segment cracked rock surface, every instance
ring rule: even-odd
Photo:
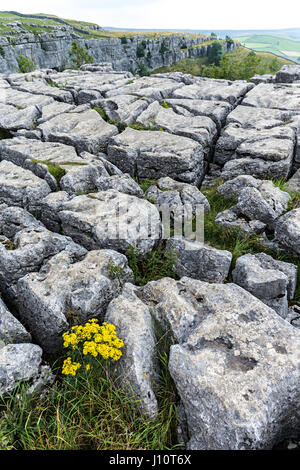
[[[177,391],[181,435],[188,449],[270,449],[286,439],[299,440],[300,340],[299,266],[300,256],[300,146],[300,87],[298,66],[285,66],[274,76],[254,76],[250,82],[210,79],[174,72],[141,77],[113,69],[110,63],[84,64],[79,70],[68,69],[62,72],[46,69],[24,74],[4,73],[0,78],[0,395],[14,391],[20,382],[27,382],[30,392],[39,392],[54,379],[44,360],[49,353],[61,353],[63,332],[92,318],[113,323],[124,342],[123,356],[108,369],[120,387],[134,399],[140,412],[154,419],[160,413],[159,390],[161,368],[160,349],[162,341],[167,341],[170,352],[168,367]],[[194,230],[181,232],[183,214],[193,230],[196,224],[200,206],[204,219],[204,240],[200,242]],[[156,271],[155,256],[164,264],[171,277],[160,278],[156,272],[148,280],[149,262]],[[166,226],[162,206],[168,210],[170,225]],[[115,38],[116,54],[120,40]],[[119,69],[124,58],[117,58]],[[175,233],[180,224],[181,235]]]

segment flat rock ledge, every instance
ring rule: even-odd
[[[187,449],[229,450],[269,449],[284,439],[296,436],[299,425],[300,331],[284,320],[272,309],[248,292],[235,284],[213,284],[185,277],[178,281],[168,278],[151,282],[139,288],[127,284],[120,296],[114,299],[108,307],[106,319],[113,320],[121,337],[129,337],[125,353],[118,363],[117,371],[123,378],[123,388],[129,387],[126,381],[130,378],[130,389],[137,401],[139,407],[150,416],[157,414],[155,391],[157,351],[153,347],[156,332],[148,311],[159,322],[164,333],[168,335],[171,341],[169,369],[178,391],[186,420],[182,424],[187,427]],[[132,320],[133,310],[138,319],[137,325]],[[148,352],[141,357],[143,346]]]

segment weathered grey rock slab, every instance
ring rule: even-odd
[[[287,192],[282,191],[278,188],[270,181],[262,181],[260,185],[257,189],[253,187],[246,187],[240,191],[236,208],[239,213],[251,220],[258,220],[266,224],[268,228],[273,229],[275,222],[282,213],[287,209],[289,200],[292,198]]]
[[[159,322],[164,330],[169,336],[172,343],[182,342],[189,332],[194,328],[197,323],[198,311],[198,305],[191,297],[187,296],[181,295],[180,283],[170,278],[164,278],[158,281],[153,281],[148,283],[143,287],[139,288],[139,298],[150,307],[153,314]],[[190,281],[197,283],[196,279]]]
[[[0,162],[0,203],[5,203],[30,209],[37,200],[41,199],[49,194],[51,190],[47,182],[38,177],[28,170],[22,168],[8,161],[4,160]]]
[[[237,259],[236,266],[232,273],[233,281],[261,300],[267,305],[275,310],[281,317],[286,318],[288,311],[288,300],[293,298],[297,282],[297,266],[290,263],[275,260],[264,253],[261,253],[253,255],[249,254],[241,256]]]
[[[145,178],[156,179],[164,176],[168,176],[174,179],[185,182],[195,184],[201,180],[204,174],[204,158],[202,146],[191,139],[184,137],[172,135],[166,132],[148,131],[139,131],[127,128],[124,132],[110,140],[108,147],[108,159],[125,173],[138,176],[141,179]]]
[[[300,207],[290,211],[280,217],[277,221],[275,227],[275,239],[279,244],[282,248],[293,254],[296,258],[300,258]]]
[[[12,314],[7,308],[1,298],[0,301],[0,341],[4,342],[4,344],[15,343],[25,343],[31,341],[31,336],[26,330],[23,326]]]
[[[62,345],[62,333],[68,329],[71,324],[82,323],[93,317],[103,318],[108,304],[119,292],[121,284],[126,281],[131,282],[134,278],[132,271],[128,266],[126,257],[112,250],[98,250],[89,252],[82,261],[74,263],[72,257],[66,252],[61,253],[52,258],[38,273],[31,273],[22,278],[18,282],[19,314],[23,322],[29,326],[34,338],[42,347],[44,351],[51,353],[57,352]],[[112,267],[118,267],[120,271],[120,277],[113,276]]]
[[[151,251],[161,237],[161,226],[159,213],[155,206],[148,201],[112,190],[103,191],[103,192],[75,197],[63,205],[63,209],[58,214],[62,224],[62,228],[65,234],[70,236],[77,242],[89,249],[108,248],[114,249],[121,252],[125,252],[134,244],[142,256]]]
[[[188,115],[188,113],[195,116],[204,116],[208,117],[214,121],[217,127],[218,131],[220,131],[222,126],[225,124],[226,118],[231,111],[232,107],[229,103],[222,101],[205,100],[183,99],[165,99],[166,103],[172,107],[176,113],[181,114]]]
[[[0,141],[0,158],[3,160],[7,160],[15,164],[31,171],[37,176],[45,180],[53,190],[57,189],[58,185],[56,180],[50,173],[47,166],[48,162],[62,166],[62,168],[64,163],[72,164],[84,164],[82,158],[78,156],[74,148],[57,142],[43,142],[39,140],[29,139],[22,137],[16,137],[14,138]]]
[[[191,85],[187,85],[174,91],[172,97],[175,98],[191,99],[195,100],[201,99],[219,101],[226,101],[233,105],[237,104],[246,93],[254,87],[253,84],[241,81],[232,82],[225,80],[221,80],[198,78],[196,83]]]
[[[188,449],[231,449],[269,449],[286,437],[296,434],[299,429],[299,357],[300,333],[263,303],[235,284],[213,285],[183,277],[177,284],[169,279],[152,283],[152,297],[162,301],[156,305],[162,318],[167,318],[178,326],[181,318],[190,311],[191,318],[186,327],[186,334],[181,344],[171,346],[169,368],[184,406],[190,435]],[[173,296],[167,301],[167,296],[171,287]],[[177,302],[178,295],[181,300],[181,308]],[[185,305],[194,305],[189,311]]]
[[[271,74],[262,74],[264,75],[255,74],[249,81],[254,84],[257,85],[261,83],[273,83],[274,81],[274,76]]]
[[[63,87],[67,90],[71,91],[79,96],[82,90],[100,93],[103,97],[104,92],[121,86],[126,84],[131,76],[130,72],[114,73],[101,73],[93,72],[93,73],[81,71],[66,70],[62,73],[49,75],[49,78],[56,84]],[[93,99],[95,99],[95,95],[93,95]]]
[[[143,77],[133,80],[133,83],[128,83],[124,86],[116,88],[106,92],[105,95],[106,97],[110,98],[120,94],[124,95],[128,94],[137,96],[148,99],[149,101],[153,101],[157,100],[160,101],[166,98],[171,97],[173,92],[178,89],[184,86],[184,84],[174,80],[157,76],[153,77]]]
[[[99,99],[92,102],[93,106],[98,106],[103,109],[104,109],[109,119],[126,124],[130,124],[136,121],[137,117],[148,107],[148,101],[140,98],[133,95],[117,95],[113,97],[105,99]]]
[[[122,357],[111,369],[114,377],[118,377],[124,390],[132,395],[137,401],[138,408],[145,414],[151,417],[155,416],[158,411],[158,407],[157,400],[155,396],[155,390],[158,384],[159,369],[157,347],[157,341],[154,330],[153,322],[149,307],[140,300],[136,295],[134,286],[130,284],[126,284],[123,289],[121,295],[116,298],[109,304],[105,318],[106,322],[114,324],[118,335],[124,342],[124,349],[122,349]]]
[[[253,187],[258,189],[261,183],[261,180],[259,180],[250,175],[241,175],[229,180],[217,187],[217,191],[222,197],[226,199],[237,198],[241,192],[245,187]]]
[[[59,217],[59,212],[63,209],[64,203],[69,201],[73,196],[64,191],[58,191],[51,193],[40,201],[38,205],[35,206],[34,210],[34,214],[49,230],[60,233],[62,232],[61,221]]]
[[[236,206],[233,206],[231,209],[225,210],[221,212],[217,215],[215,219],[215,223],[222,226],[226,228],[235,228],[249,235],[255,234],[257,235],[263,233],[266,228],[266,224],[258,220],[248,220],[244,217],[237,211]]]
[[[41,114],[37,120],[38,124],[42,124],[43,122],[47,121],[60,114],[63,114],[69,112],[74,109],[75,109],[75,105],[69,104],[67,103],[55,101],[47,105],[42,108]]]
[[[300,80],[300,66],[285,64],[277,73],[275,77],[275,81],[281,83],[292,83],[295,81]]]
[[[207,199],[196,186],[185,183],[178,182],[168,177],[158,179],[157,186],[151,185],[145,193],[146,198],[162,208],[168,206],[170,210],[170,214],[173,219],[178,219],[182,220],[183,215],[187,218],[196,215],[201,206],[206,216],[210,211],[210,205]]]
[[[292,158],[291,156],[286,159],[277,162],[273,162],[265,161],[260,158],[254,158],[250,157],[240,158],[229,161],[225,164],[221,173],[221,177],[226,180],[233,178],[242,174],[252,175],[257,178],[273,178],[279,180],[285,180],[290,173],[292,166]]]
[[[214,163],[224,165],[222,176],[226,179],[232,178],[241,174],[246,174],[261,178],[266,178],[283,179],[287,178],[292,168],[296,138],[296,129],[286,126],[280,126],[267,129],[243,128],[237,123],[231,123],[226,126],[217,142],[214,157]]]
[[[0,94],[0,102],[4,104],[10,105],[24,109],[31,106],[36,106],[40,111],[45,106],[55,101],[51,97],[42,95],[29,93],[16,90],[10,88],[5,88],[5,91]]]
[[[42,131],[45,141],[54,141],[63,143],[68,145],[72,145],[76,148],[78,152],[86,151],[91,153],[96,154],[106,149],[108,139],[118,133],[118,131],[116,127],[104,121],[96,111],[91,109],[80,112],[72,112],[61,114],[45,122],[37,127]]]
[[[34,216],[22,208],[18,207],[9,206],[5,204],[0,204],[0,235],[4,236],[4,238],[12,240],[18,232],[24,229],[31,228],[39,228],[43,226]]]
[[[287,185],[286,185],[289,190],[293,192],[300,192],[300,169],[298,169],[292,177],[288,180]]]
[[[43,367],[41,366],[43,350],[39,346],[28,343],[22,344],[9,344],[0,349],[0,395],[13,391],[16,386],[22,382],[38,380]]]
[[[225,183],[218,188],[218,192],[227,198],[232,197],[237,198],[237,204],[219,214],[215,220],[218,223],[225,226],[239,226],[248,233],[254,229],[255,233],[260,233],[260,224],[255,223],[252,228],[249,221],[262,223],[272,231],[277,219],[287,208],[291,197],[287,192],[281,190],[270,181],[265,180],[261,181],[249,176],[241,175]]]
[[[175,270],[179,277],[188,276],[194,279],[199,279],[208,282],[220,283],[224,282],[228,275],[232,259],[232,255],[229,251],[223,250],[218,250],[206,244],[177,237],[173,237],[167,240],[166,249],[172,251],[177,257],[174,264]]]
[[[57,101],[68,103],[74,103],[73,97],[70,91],[67,91],[54,86],[50,86],[45,80],[41,79],[33,79],[30,81],[20,81],[13,85],[14,89],[23,92],[25,92],[37,95],[42,95],[49,96],[53,98]]]
[[[16,233],[14,237],[9,241],[10,245],[0,243],[0,287],[5,297],[10,302],[16,303],[17,294],[16,291],[16,284],[19,279],[29,273],[39,271],[43,264],[52,257],[61,252],[66,252],[70,257],[74,261],[81,259],[86,253],[86,249],[74,243],[72,239],[61,235],[53,233],[42,226],[36,226],[23,229]]]
[[[279,84],[259,84],[249,92],[243,101],[243,105],[265,108],[271,108],[291,111],[299,113],[300,111],[300,84]]]
[[[243,103],[244,104],[238,106],[233,110],[230,113],[227,117],[226,122],[228,124],[237,124],[242,128],[263,130],[264,129],[270,129],[275,128],[281,126],[294,127],[295,125],[292,120],[292,117],[289,112],[283,110],[268,108],[247,106]]]
[[[96,189],[103,190],[113,188],[131,194],[142,196],[142,191],[135,181],[127,175],[119,174],[121,172],[109,162],[100,156],[96,156],[84,151],[79,156],[74,147],[56,142],[44,142],[39,140],[27,139],[23,137],[17,137],[12,139],[8,139],[0,141],[0,150],[1,154],[0,158],[10,161],[17,165],[30,170],[37,176],[46,180],[52,190],[57,190],[58,187],[72,195],[78,192],[87,193]],[[58,182],[54,176],[50,172],[55,165],[61,168],[65,173]]]
[[[160,105],[158,101],[151,103],[147,109],[141,113],[137,120],[137,122],[147,127],[157,130],[162,129],[173,134],[190,138],[200,143],[203,147],[206,158],[208,158],[212,149],[212,146],[217,136],[217,129],[215,124],[209,117],[203,116],[186,116],[177,114],[170,108],[166,108]]]
[[[14,106],[0,103],[0,128],[9,131],[15,131],[21,129],[27,129],[29,130],[34,129],[36,121],[40,117],[40,112],[36,106],[29,106],[24,109],[19,109]]]

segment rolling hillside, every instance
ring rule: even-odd
[[[64,26],[72,28],[79,35],[87,39],[103,37],[131,37],[139,35],[144,35],[150,38],[156,38],[175,35],[179,33],[175,31],[143,30],[135,30],[105,29],[96,24],[77,20],[60,18],[54,15],[42,13],[33,14],[29,15],[11,11],[12,12],[2,11],[0,14],[0,36],[9,35],[13,37],[15,35],[28,32],[36,34],[48,32],[53,32],[56,28]],[[189,37],[206,37],[207,35],[194,32],[186,33]]]
[[[177,71],[190,74],[196,76],[202,76],[202,67],[208,65],[208,57],[201,57],[199,58],[187,58],[177,62],[168,67],[166,66],[153,71],[152,73],[164,73]],[[276,73],[284,64],[292,64],[295,63],[283,57],[278,57],[269,52],[256,52],[256,55],[261,59],[255,71],[256,74]],[[231,52],[229,52],[225,55],[235,64],[240,64],[252,50],[242,46]]]
[[[236,39],[241,42],[241,44],[250,49],[260,52],[269,52],[283,57],[292,61],[300,63],[300,40],[291,39],[287,37],[274,35],[259,35],[253,34],[240,37]]]

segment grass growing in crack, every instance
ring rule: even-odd
[[[175,407],[172,400],[173,390],[165,390],[169,385],[165,360],[162,364],[162,377],[158,392],[159,410],[158,416],[154,419],[145,418],[138,413],[134,401],[127,394],[119,389],[117,385],[109,376],[107,366],[104,361],[99,361],[99,366],[96,373],[87,373],[83,371],[74,377],[60,377],[44,396],[26,396],[26,385],[21,385],[13,394],[9,394],[5,397],[0,396],[0,447],[22,450],[149,450],[171,449],[175,447],[174,426],[176,415]],[[56,363],[56,372],[61,367]]]
[[[145,179],[141,181],[136,177],[134,177],[134,179],[143,191],[146,192],[152,185],[157,186],[157,180],[147,179]]]
[[[0,241],[0,243],[4,246],[6,250],[11,251],[15,250],[16,248],[17,250],[17,245],[15,245],[15,243],[10,240],[6,240],[4,241]]]
[[[165,101],[164,100],[161,104],[162,107],[166,109],[170,109],[168,108],[172,109],[173,107],[173,106],[169,104]]]
[[[254,254],[264,252],[277,260],[295,264],[298,268],[298,280],[297,287],[293,301],[300,301],[300,262],[284,251],[282,250],[275,250],[265,246],[262,239],[259,235],[246,235],[237,228],[226,228],[216,224],[214,221],[216,216],[222,211],[228,209],[237,202],[235,198],[229,199],[225,199],[217,192],[217,188],[223,181],[219,181],[217,184],[211,187],[204,187],[200,190],[207,198],[211,207],[211,211],[204,219],[204,239],[206,243],[218,249],[227,250],[231,252],[233,256],[228,280],[232,281],[231,273],[235,266],[237,258],[247,253]],[[292,197],[287,210],[291,210],[299,205],[300,201],[300,194],[291,192],[287,190],[284,182],[273,181],[274,184],[281,189],[288,192]]]
[[[12,135],[7,131],[3,129],[0,129],[0,140],[12,138]]]
[[[167,277],[178,279],[173,267],[177,257],[172,251],[167,251],[163,248],[160,248],[148,253],[146,257],[141,257],[139,252],[135,247],[131,247],[126,253],[128,260],[129,267],[131,268],[135,276],[135,285],[142,286],[149,282],[161,279]]]
[[[288,206],[286,212],[287,212],[294,209],[298,207],[300,207],[300,192],[294,192],[288,191],[291,196],[291,200],[288,202]]]
[[[103,120],[104,120],[108,123],[114,125],[118,128],[119,132],[123,132],[127,127],[131,128],[135,130],[146,130],[150,131],[154,130],[153,126],[149,125],[150,126],[146,127],[140,123],[134,122],[130,124],[123,123],[120,121],[111,120],[104,109],[96,105],[93,109],[101,116]]]
[[[49,85],[54,88],[64,89],[67,85],[67,81],[63,84],[59,84],[55,82],[51,79],[48,78],[47,81],[48,85]]]
[[[96,106],[93,108],[102,118],[102,119],[108,122],[109,121],[109,117],[108,117],[106,112],[103,108]]]
[[[127,124],[125,124],[120,121],[115,121],[109,118],[105,110],[106,109],[100,108],[102,107],[95,106],[93,109],[100,115],[103,120],[112,125],[114,125],[118,128],[119,132],[121,132],[125,130],[127,126]]]
[[[288,188],[287,183],[285,180],[272,180],[273,184],[277,187],[283,191],[287,192],[291,197],[291,200],[288,202],[288,206],[285,212],[287,212],[296,208],[300,206],[300,192],[294,191],[292,191]]]
[[[32,162],[35,164],[43,164],[47,166],[49,172],[56,180],[59,185],[60,183],[60,181],[65,174],[66,172],[59,164],[52,162],[49,160],[37,160],[33,159]]]
[[[122,282],[122,280],[125,273],[125,271],[120,265],[116,265],[111,258],[108,265],[108,272],[110,279],[114,280],[118,280],[121,284]]]

